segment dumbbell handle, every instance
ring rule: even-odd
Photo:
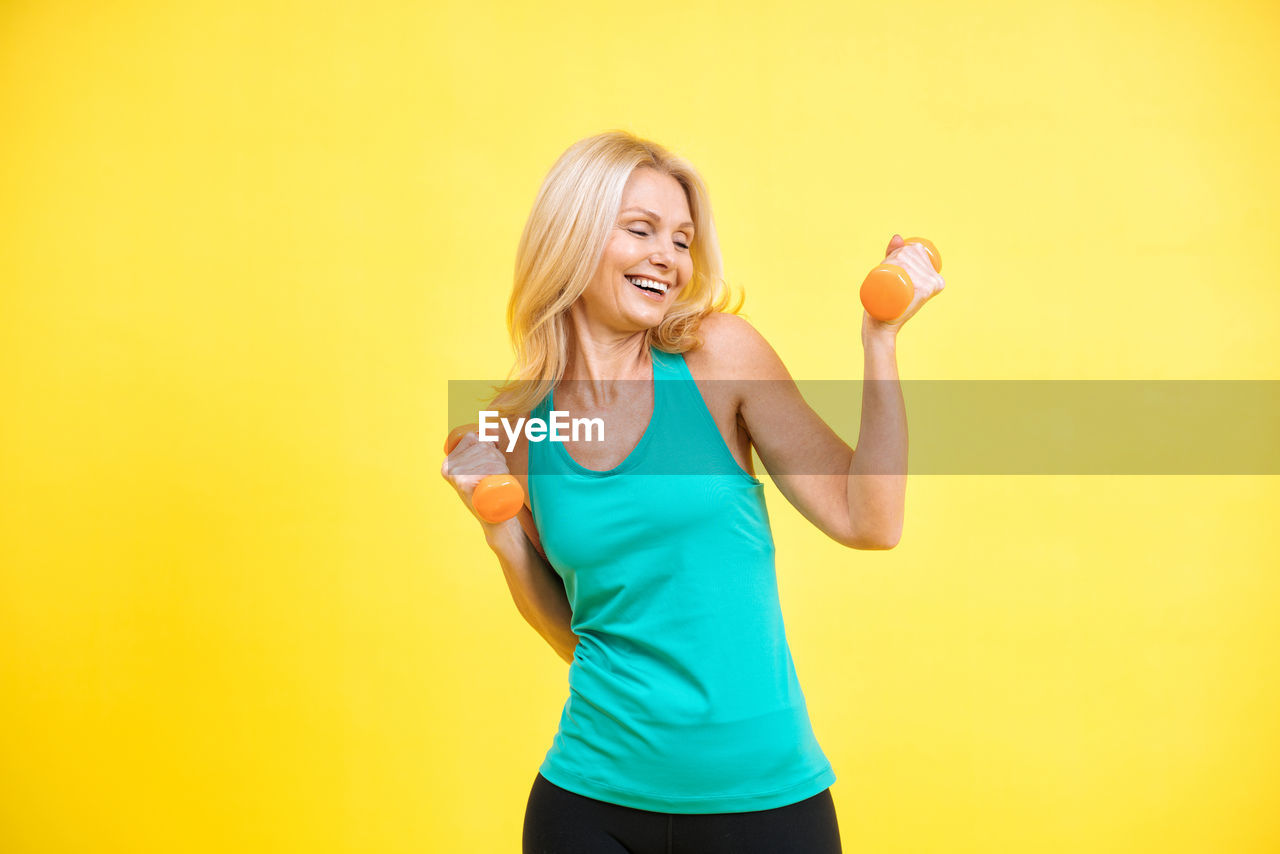
[[[872,270],[863,282],[860,292],[861,302],[872,317],[883,322],[890,322],[903,314],[909,306],[914,296],[914,286],[906,270],[894,264],[881,264]],[[905,243],[918,243],[924,247],[936,272],[941,272],[941,256],[932,242],[924,238],[914,237],[906,239]]]
[[[484,477],[477,485],[472,494],[472,504],[477,514],[485,521],[491,524],[498,524],[516,516],[524,504],[524,492],[518,481],[510,474],[497,474]],[[466,433],[478,430],[476,423],[457,427],[448,434],[444,448],[446,455],[451,453]]]

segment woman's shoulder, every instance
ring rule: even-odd
[[[702,336],[713,335],[711,336],[740,335],[748,331],[754,331],[754,327],[741,315],[727,312],[711,311],[699,320],[698,331]]]
[[[787,376],[781,361],[762,334],[742,316],[724,312],[712,312],[700,320],[698,334],[702,341],[701,346],[684,354],[694,378],[721,379],[766,379]]]

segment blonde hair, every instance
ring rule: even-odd
[[[564,152],[549,172],[536,197],[518,245],[513,288],[507,308],[507,324],[515,355],[515,364],[490,405],[505,417],[526,414],[562,379],[568,363],[568,311],[585,290],[598,265],[621,206],[624,188],[634,169],[645,167],[673,177],[684,188],[695,229],[690,246],[694,274],[660,324],[647,332],[647,343],[665,352],[682,353],[702,346],[697,331],[702,318],[715,311],[739,312],[743,302],[740,294],[730,309],[731,293],[723,278],[722,260],[705,183],[691,164],[657,144],[624,131],[611,131],[580,140]]]

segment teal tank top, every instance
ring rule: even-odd
[[[548,561],[564,581],[578,642],[568,674],[569,695],[540,773],[553,784],[587,797],[634,808],[671,813],[746,812],[788,805],[818,794],[837,780],[815,738],[784,631],[775,572],[775,549],[760,481],[745,471],[731,455],[682,357],[652,348],[654,408],[649,425],[632,452],[615,468],[602,472],[578,465],[560,442],[529,442],[529,500]],[[546,419],[554,404],[553,391],[530,414]]]

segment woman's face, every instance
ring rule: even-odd
[[[674,178],[650,168],[637,168],[631,174],[624,189],[621,207],[597,270],[580,299],[581,307],[590,321],[621,331],[647,330],[658,325],[676,300],[680,288],[687,284],[693,274],[693,263],[689,250],[695,233],[685,191]]]

